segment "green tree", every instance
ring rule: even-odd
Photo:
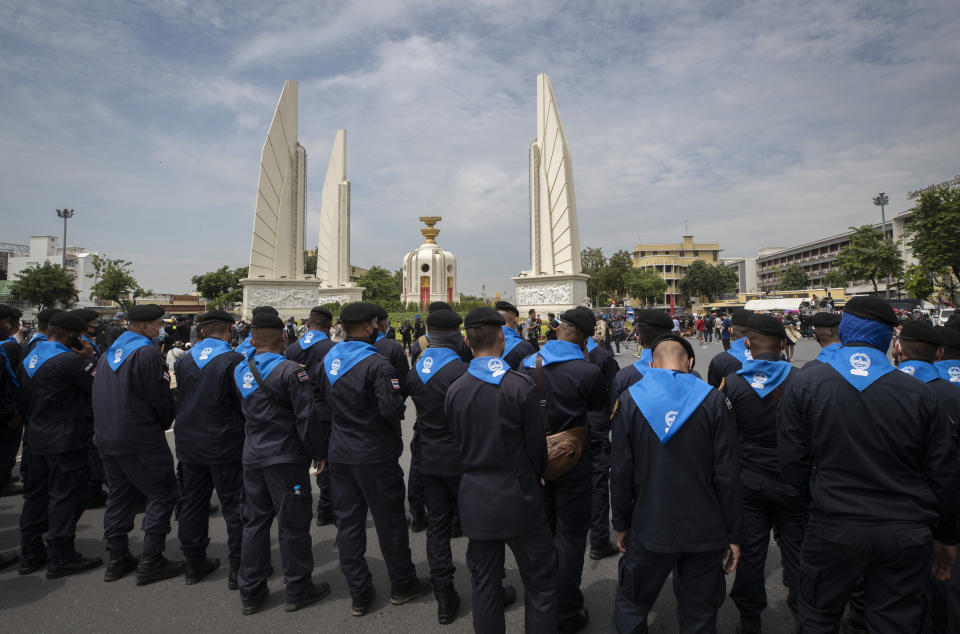
[[[399,298],[402,291],[402,273],[398,271],[392,273],[385,268],[378,266],[372,266],[365,275],[359,278],[358,285],[365,288],[363,295],[363,300],[380,304],[389,311],[387,307],[399,302]]]
[[[91,289],[91,295],[101,301],[115,301],[127,310],[133,306],[136,298],[150,293],[140,286],[130,270],[132,262],[120,259],[111,259],[95,255],[93,262],[95,273],[87,275],[97,280]]]
[[[595,303],[599,303],[600,295],[604,292],[602,279],[600,273],[607,265],[607,260],[600,248],[586,247],[581,252],[581,268],[582,272],[591,276],[587,283],[587,289],[588,295]]]
[[[697,260],[687,267],[683,278],[679,281],[678,285],[687,298],[694,296],[703,297],[710,303],[719,296],[736,290],[736,275],[734,271],[723,265],[712,265],[702,260]]]
[[[799,290],[809,288],[810,282],[810,278],[804,269],[799,264],[794,264],[784,269],[780,270],[779,275],[778,290],[786,291],[787,290]]]
[[[612,293],[618,301],[622,301],[627,291],[627,276],[633,268],[633,263],[629,251],[619,250],[609,258],[606,265],[597,272],[600,284],[600,294]]]
[[[838,252],[836,263],[842,274],[848,280],[868,280],[872,282],[875,294],[879,294],[878,281],[888,276],[899,278],[903,272],[903,261],[896,245],[883,239],[881,232],[870,225],[864,225],[859,227],[850,227],[854,232],[848,245]]]
[[[233,303],[242,301],[242,287],[239,281],[246,277],[248,272],[248,267],[243,267],[232,269],[225,265],[215,271],[193,276],[191,280],[197,290],[213,307],[222,309]]]
[[[906,268],[904,275],[903,287],[907,292],[910,297],[922,300],[926,300],[931,296],[935,289],[935,275],[918,265],[911,265]]]
[[[303,272],[309,274],[316,274],[317,268],[317,255],[316,251],[305,251],[304,256],[304,267]]]
[[[65,270],[59,265],[45,262],[41,265],[30,267],[16,274],[16,278],[10,289],[12,293],[37,306],[38,310],[59,305],[67,308],[70,304],[79,298],[74,283],[74,276]]]
[[[641,301],[644,305],[656,303],[666,292],[668,285],[661,275],[651,268],[644,269],[632,268],[626,275],[626,290],[628,295]]]
[[[823,279],[823,283],[824,287],[838,287],[845,288],[849,280],[844,275],[839,269],[834,269],[827,272]]]
[[[936,274],[941,271],[949,271],[960,280],[960,189],[940,188],[922,193],[918,205],[913,209],[914,213],[907,221],[906,227],[913,252],[921,267],[926,271]]]

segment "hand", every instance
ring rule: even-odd
[[[7,422],[7,428],[11,431],[16,430],[19,425],[20,425],[21,419],[19,412],[15,411],[14,413]]]
[[[938,581],[945,581],[950,579],[952,569],[957,553],[957,545],[946,545],[934,540],[934,548],[932,566],[932,573]]]
[[[621,553],[625,554],[627,551],[625,542],[627,538],[628,531],[624,531],[617,534],[617,546]]]
[[[81,347],[77,354],[85,358],[92,358],[95,353],[94,349],[90,342],[85,339],[81,339],[79,340]]]
[[[724,572],[728,574],[735,571],[737,567],[741,553],[739,545],[733,544],[729,544],[729,548],[725,553],[723,566]]]
[[[318,474],[323,472],[327,466],[327,460],[313,460],[313,467]]]

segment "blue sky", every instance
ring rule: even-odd
[[[890,194],[889,214],[909,208],[906,192],[960,173],[960,6],[953,0],[914,2],[846,1],[774,2],[402,2],[398,1],[270,3],[234,1],[73,2],[0,0],[0,241],[26,243],[30,235],[61,232],[56,207],[76,208],[69,241],[132,261],[141,285],[162,292],[191,291],[190,276],[225,265],[242,266],[248,262],[260,150],[285,78],[300,81],[300,139],[308,153],[308,247],[315,246],[322,180],[336,129],[348,130],[348,175],[352,184],[352,257],[354,265],[399,268],[403,255],[421,243],[418,215],[441,215],[439,243],[459,256],[461,292],[514,292],[509,277],[529,267],[527,151],[535,132],[536,74],[549,73],[572,149],[582,246],[630,250],[637,242],[678,241],[685,220],[698,241],[719,241],[726,257],[749,255],[766,246],[789,246],[880,219],[870,199],[881,190]]]

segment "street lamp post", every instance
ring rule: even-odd
[[[67,221],[74,216],[75,212],[73,209],[63,208],[65,209],[56,209],[58,217],[62,218],[64,222],[62,256],[62,261],[61,266],[65,271],[66,267],[67,232]]]
[[[884,192],[880,192],[877,196],[873,198],[873,203],[877,206],[881,206],[882,222],[882,237],[883,241],[886,241],[885,207],[889,202],[889,197]],[[890,281],[891,283],[889,273],[887,277],[886,294],[888,299],[890,296]]]

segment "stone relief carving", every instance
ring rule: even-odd
[[[254,287],[247,290],[247,304],[252,307],[264,305],[270,305],[276,308],[292,308],[311,307],[315,305],[319,294],[314,290]]]
[[[564,305],[571,304],[572,289],[570,284],[566,283],[554,283],[524,284],[518,283],[517,290],[517,303],[521,305]]]

